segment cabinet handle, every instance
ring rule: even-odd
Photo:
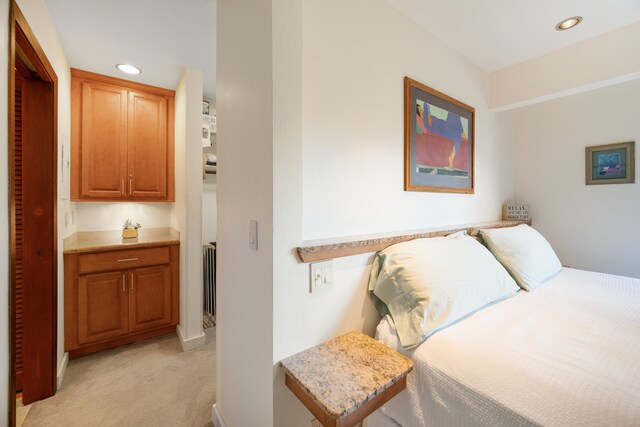
[[[122,178],[121,185],[121,194],[125,195],[124,178]]]
[[[136,261],[138,260],[137,256],[136,258],[132,258],[122,259],[117,260],[117,262],[121,262]]]
[[[125,292],[126,290],[126,278],[124,273],[122,276],[122,291]]]
[[[131,174],[129,178],[129,195],[132,195],[132,187],[133,175]]]
[[[132,272],[130,276],[131,280],[131,285],[130,292],[133,293],[135,289],[135,281],[133,273]]]

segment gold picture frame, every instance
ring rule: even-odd
[[[438,91],[405,76],[404,85],[405,150],[404,165],[404,191],[459,193],[473,194],[475,169],[474,161],[475,141],[475,109]]]
[[[631,183],[635,183],[635,141],[586,147],[585,154],[585,163],[586,185],[616,184]]]

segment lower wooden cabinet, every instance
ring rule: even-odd
[[[77,285],[77,345],[86,345],[126,335],[128,331],[128,295],[125,289],[125,272],[114,272],[90,274],[78,276]]]
[[[179,245],[170,245],[148,248],[65,254],[65,350],[73,357],[79,356],[175,331],[179,318]]]
[[[140,268],[129,272],[130,282],[130,287],[128,303],[128,310],[129,318],[128,327],[129,332],[138,332],[165,326],[171,324],[171,289],[170,268],[167,266],[160,266],[156,267]]]

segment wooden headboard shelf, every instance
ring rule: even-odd
[[[436,228],[411,232],[403,232],[400,234],[393,234],[376,237],[375,236],[365,237],[355,237],[312,242],[315,244],[297,248],[297,253],[301,261],[306,263],[380,251],[393,244],[414,239],[421,238],[444,236],[457,231],[467,231],[469,234],[477,229],[498,228],[510,227],[521,224],[526,224],[531,225],[531,220],[523,221],[505,221],[488,222],[458,226],[451,228]]]

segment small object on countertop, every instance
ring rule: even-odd
[[[409,358],[362,333],[353,331],[282,360],[281,363],[285,370],[285,384],[310,411],[323,426],[353,426],[370,414],[405,388],[407,374],[413,369],[413,363]]]
[[[134,228],[135,229],[123,229],[122,231],[122,235],[123,239],[137,238],[138,236],[138,230]]]
[[[134,225],[132,220],[128,218],[126,218],[124,224],[123,223],[122,238],[124,239],[137,238],[138,236],[138,229],[143,227],[137,221]]]

